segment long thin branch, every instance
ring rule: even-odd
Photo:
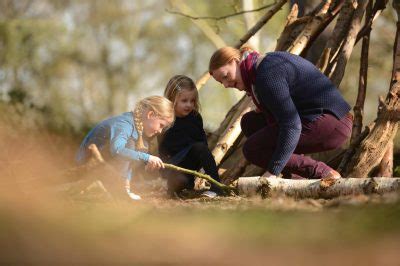
[[[249,10],[245,10],[230,14],[222,16],[217,17],[207,16],[203,16],[197,17],[186,14],[180,12],[167,9],[165,9],[165,11],[172,14],[176,14],[181,16],[189,18],[193,20],[211,19],[214,20],[222,20],[231,17],[241,15],[246,13],[257,12],[273,6],[273,5],[277,3],[275,2],[272,4],[265,5],[255,9]]]
[[[204,179],[215,185],[219,188],[226,192],[231,192],[231,191],[235,192],[235,188],[233,187],[227,186],[215,180],[210,176],[205,174],[200,173],[196,171],[187,169],[170,164],[164,163],[165,168],[174,170],[180,172],[193,175],[200,178]]]
[[[215,185],[219,188],[225,192],[228,192],[235,191],[235,188],[227,186],[215,180],[210,176],[205,174],[199,173],[199,172],[183,168],[170,164],[164,163],[165,168],[170,169],[184,173],[193,175],[206,180]],[[90,150],[91,154],[99,166],[100,165],[108,165],[106,161],[103,158],[100,152],[95,144],[91,144],[88,148]]]

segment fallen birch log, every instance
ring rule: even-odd
[[[239,195],[247,196],[260,195],[264,198],[270,196],[275,193],[297,198],[332,198],[347,195],[372,194],[374,193],[381,194],[388,192],[400,191],[400,178],[374,177],[376,178],[343,178],[338,180],[328,188],[321,185],[321,180],[317,179],[294,180],[290,179],[258,177],[243,177],[239,178],[236,185],[238,190]]]

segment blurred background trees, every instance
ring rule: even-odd
[[[218,46],[235,43],[267,9],[223,19],[207,19],[193,20],[188,17],[173,12],[178,12],[195,17],[219,17],[241,11],[273,4],[272,0],[252,0],[202,1],[186,0],[142,1],[120,0],[109,1],[97,0],[17,0],[2,0],[0,6],[0,98],[3,116],[11,115],[4,107],[12,106],[11,112],[63,133],[84,134],[88,127],[108,116],[129,110],[139,98],[153,94],[161,94],[169,78],[176,74],[185,74],[196,80],[207,69],[209,57]],[[376,117],[378,95],[384,95],[389,87],[392,63],[392,48],[395,30],[395,12],[389,4],[374,24],[371,37],[367,98],[365,109],[366,124]],[[202,108],[206,128],[211,131],[217,128],[227,111],[242,95],[232,90],[226,90],[211,79],[200,92]],[[283,28],[290,5],[286,6],[276,15],[255,36],[252,44],[263,52],[273,51],[276,41]],[[353,106],[357,92],[360,45],[356,44],[340,88]],[[307,12],[319,1],[300,1],[300,12]],[[311,48],[308,57],[313,61]],[[30,118],[34,113],[35,119]]]

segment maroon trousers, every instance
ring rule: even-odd
[[[299,141],[294,152],[290,158],[282,172],[285,176],[290,173],[294,177],[300,176],[306,178],[314,178],[316,179],[325,177],[332,169],[324,163],[315,160],[303,154],[322,152],[338,148],[350,137],[352,128],[352,116],[350,113],[340,120],[330,114],[323,114],[315,120],[311,122],[307,121],[302,121],[302,129]],[[259,167],[266,168],[277,144],[278,134],[279,130],[278,125],[268,122],[264,114],[259,112],[251,111],[243,116],[241,122],[242,130],[247,139],[243,147],[243,152],[246,159]]]

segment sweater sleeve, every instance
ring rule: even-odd
[[[132,125],[127,123],[119,122],[111,127],[110,146],[110,152],[113,156],[118,155],[126,159],[131,160],[148,162],[150,156],[148,153],[140,152],[130,148],[126,147],[128,140],[131,135],[132,129]]]
[[[260,73],[257,70],[256,91],[261,104],[272,113],[278,124],[278,135],[276,147],[268,164],[266,167],[268,171],[275,175],[280,174],[294,151],[300,138],[301,130],[301,122],[299,114],[290,94],[288,79],[285,69],[280,64],[276,64],[273,66],[269,67]]]

